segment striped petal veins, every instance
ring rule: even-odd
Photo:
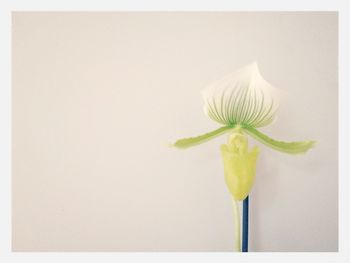
[[[260,73],[256,62],[242,68],[235,72],[228,75],[213,83],[202,92],[202,95],[205,103],[204,108],[205,113],[213,120],[226,126],[233,126],[238,125],[257,128],[265,126],[269,124],[275,119],[277,110],[279,106],[279,99],[282,93],[263,79]]]

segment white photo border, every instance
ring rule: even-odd
[[[349,119],[350,105],[347,101],[350,96],[350,49],[350,8],[346,0],[305,0],[301,1],[283,0],[247,0],[243,1],[221,0],[175,0],[171,1],[165,0],[121,0],[117,1],[99,0],[84,1],[80,0],[36,0],[19,1],[13,0],[0,1],[0,91],[0,262],[39,262],[118,262],[177,262],[181,261],[192,262],[246,262],[308,262],[347,262],[350,258],[349,235],[350,231],[349,226],[350,219],[349,212],[350,191],[348,191],[350,184],[349,158],[350,154],[350,138]],[[11,149],[12,140],[11,133],[11,116],[12,108],[11,85],[11,14],[15,11],[338,11],[339,19],[339,146],[339,252],[329,253],[220,253],[155,253],[147,252],[123,253],[119,252],[113,253],[88,252],[70,253],[38,253],[12,252],[11,243],[11,158],[12,154]]]

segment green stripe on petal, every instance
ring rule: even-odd
[[[243,127],[244,131],[255,139],[269,147],[278,151],[279,151],[290,154],[301,154],[306,152],[310,149],[315,146],[316,142],[317,141],[309,141],[311,140],[306,141],[288,142],[278,141],[271,138],[252,127]]]
[[[270,85],[261,75],[256,63],[252,63],[214,82],[201,92],[205,103],[204,108],[207,115],[215,121],[226,126],[234,124],[239,124],[257,128],[270,124],[274,119],[279,106],[279,102],[282,92]]]
[[[194,146],[205,142],[223,134],[233,129],[235,127],[229,126],[225,126],[211,132],[195,137],[184,138],[176,141],[172,146],[179,148],[186,148]]]

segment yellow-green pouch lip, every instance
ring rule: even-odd
[[[255,180],[256,168],[257,159],[260,151],[256,145],[253,149],[249,151],[248,148],[248,139],[244,134],[240,133],[234,133],[229,136],[228,143],[221,145],[221,152],[224,164],[224,169],[225,181],[228,188],[231,194],[235,200],[244,200],[248,195],[253,185]]]

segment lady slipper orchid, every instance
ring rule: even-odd
[[[255,62],[215,82],[202,92],[205,104],[204,111],[210,118],[223,126],[211,132],[195,137],[181,139],[175,142],[174,146],[178,148],[187,148],[207,141],[232,130],[236,127],[241,127],[243,131],[262,143],[276,150],[292,154],[297,154],[305,152],[314,146],[315,142],[311,141],[285,142],[275,140],[255,129],[268,125],[275,119],[277,110],[279,106],[279,102],[282,92],[273,87],[261,77],[256,61]]]
[[[186,148],[200,144],[225,133],[230,132],[227,144],[221,145],[221,154],[223,159],[225,180],[233,201],[235,217],[235,232],[236,236],[235,249],[240,252],[240,222],[238,201],[244,200],[243,207],[244,212],[243,219],[243,240],[243,251],[248,252],[248,195],[253,185],[256,172],[256,162],[260,151],[258,147],[254,146],[251,151],[248,148],[248,141],[247,134],[269,147],[278,151],[291,154],[299,154],[304,153],[315,145],[315,141],[304,141],[290,142],[278,141],[271,138],[256,129],[272,123],[276,117],[276,113],[279,107],[282,92],[271,86],[268,82],[264,80],[259,71],[257,64],[256,62],[244,67],[233,73],[226,76],[212,84],[202,92],[204,103],[204,111],[210,118],[222,126],[214,131],[195,137],[181,139],[175,142],[173,146],[180,148]]]

